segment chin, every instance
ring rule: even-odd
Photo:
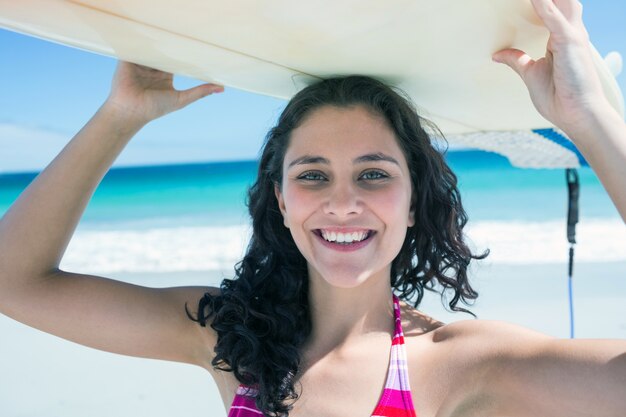
[[[363,268],[347,267],[336,267],[326,271],[318,271],[316,275],[318,276],[331,286],[344,289],[356,288],[369,281],[376,279],[375,274],[372,270],[364,270]]]

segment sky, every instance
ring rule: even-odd
[[[89,119],[107,97],[116,63],[115,59],[106,57],[0,29],[0,173],[9,172],[39,171],[45,167],[71,138]],[[252,159],[256,157],[266,133],[272,126],[286,103],[282,100],[245,92],[228,87],[225,92],[194,103],[182,111],[175,112],[148,125],[131,141],[113,166],[123,166]],[[593,44],[603,56],[612,51],[618,51],[626,58],[626,1],[620,0],[584,0],[584,18]],[[195,80],[176,76],[175,87],[182,89],[198,84]],[[626,91],[626,76],[625,71],[617,78],[622,91]]]

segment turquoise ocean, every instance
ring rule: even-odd
[[[217,270],[229,272],[242,255],[250,232],[245,198],[247,189],[256,177],[257,161],[236,161],[118,168],[111,169],[100,184],[88,206],[61,264],[63,269],[95,273],[120,272],[153,272]],[[514,264],[528,264],[566,262],[568,246],[566,238],[567,192],[565,169],[522,169],[514,167],[505,158],[493,153],[474,150],[449,151],[445,156],[458,178],[463,202],[470,219],[465,233],[476,250],[490,249],[492,262]],[[580,219],[578,230],[577,261],[626,261],[626,228],[598,179],[589,167],[578,169],[581,184]],[[27,185],[36,177],[37,173],[0,174],[0,214],[4,213]]]

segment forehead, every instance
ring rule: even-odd
[[[285,162],[302,154],[311,154],[350,159],[357,154],[374,153],[381,152],[405,160],[403,152],[399,145],[395,134],[384,117],[373,112],[363,106],[340,107],[332,106],[325,106],[313,111],[291,134],[289,145],[285,157]]]

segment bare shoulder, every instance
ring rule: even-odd
[[[503,341],[507,342],[522,338],[526,339],[531,338],[552,338],[544,334],[522,326],[507,322],[497,320],[469,319],[449,323],[438,328],[433,335],[433,342],[466,342],[469,338],[474,341],[483,340],[491,344],[495,341]]]
[[[423,416],[479,415],[496,414],[501,410],[501,403],[491,388],[493,382],[502,378],[502,368],[512,356],[524,355],[523,349],[529,349],[540,341],[550,337],[521,326],[501,321],[472,319],[453,322],[446,324],[419,311],[408,311],[403,316],[405,338],[411,385],[414,402],[422,405],[418,413]]]
[[[497,366],[501,359],[527,354],[531,350],[549,340],[553,340],[553,337],[519,325],[503,321],[495,320],[470,319],[453,322],[440,326],[433,330],[429,336],[429,340],[434,351],[444,354],[454,351],[459,360],[474,364],[474,368]]]
[[[562,414],[564,403],[581,415],[610,416],[622,415],[626,405],[623,388],[626,374],[626,342],[621,340],[603,339],[560,339],[515,324],[494,320],[463,320],[441,326],[426,335],[422,356],[414,355],[409,358],[411,386],[426,387],[427,393],[412,391],[424,406],[421,416],[494,415],[547,417]],[[601,399],[602,407],[597,407],[598,399]]]

